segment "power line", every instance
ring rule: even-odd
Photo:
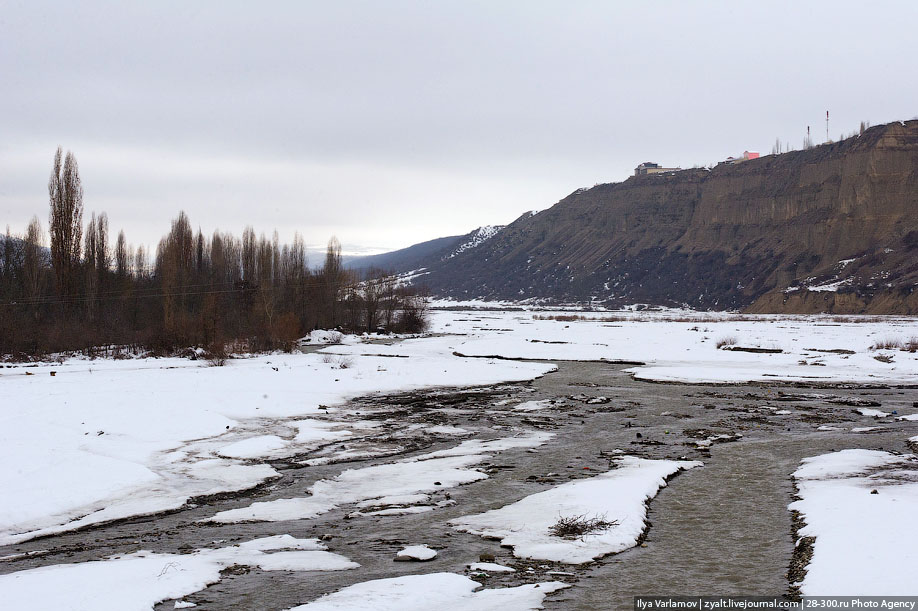
[[[262,287],[258,285],[244,286],[239,286],[235,283],[202,284],[188,285],[188,287],[202,287],[225,286],[232,284],[233,288],[196,291],[181,290],[177,291],[166,291],[159,287],[150,287],[143,289],[138,289],[139,293],[130,292],[117,295],[117,291],[106,291],[106,300],[123,299],[139,299],[169,297],[177,297],[218,294],[256,292],[265,290],[275,292],[290,289],[319,288],[328,285],[324,280],[298,283],[294,285]],[[38,305],[71,304],[104,300],[99,296],[90,296],[83,294],[74,294],[63,296],[45,296],[22,299],[0,303],[0,306],[8,307]],[[357,285],[341,285],[342,289],[352,288]]]

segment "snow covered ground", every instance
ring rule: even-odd
[[[850,449],[805,459],[794,475],[800,498],[789,507],[800,512],[806,524],[798,533],[801,537],[815,537],[813,554],[800,587],[802,594],[810,596],[869,596],[918,595],[918,582],[915,578],[915,568],[918,563],[918,531],[913,524],[918,511],[918,457],[871,450]]]
[[[540,311],[532,307],[524,311],[495,310],[461,311],[433,310],[434,331],[458,334],[451,346],[459,353],[470,356],[494,356],[529,359],[634,361],[645,363],[630,370],[636,378],[657,381],[700,383],[724,383],[784,381],[917,384],[918,380],[918,353],[884,349],[874,350],[870,347],[893,339],[904,343],[918,335],[918,324],[914,318],[901,317],[755,316],[677,310],[596,312]],[[545,316],[582,317],[586,320],[545,320]],[[724,342],[731,350],[717,347]]]
[[[681,470],[701,466],[699,461],[650,460],[629,456],[616,459],[613,470],[590,478],[569,482],[527,497],[515,503],[481,514],[461,517],[450,522],[458,529],[501,541],[501,546],[512,547],[515,557],[579,564],[633,547],[645,530],[646,504],[666,483],[666,479]],[[551,529],[561,518],[606,521],[609,525],[581,535],[564,537],[553,534]]]
[[[201,549],[189,554],[162,554],[143,551],[100,561],[54,565],[0,576],[0,597],[3,608],[14,609],[148,611],[158,602],[182,597],[198,591],[220,580],[220,571],[232,565],[255,567],[268,571],[333,571],[357,568],[357,564],[340,555],[325,551],[326,547],[314,539],[297,539],[286,534],[247,541],[238,545],[214,549]]]
[[[485,420],[399,422],[342,407],[350,398],[371,394],[531,380],[552,370],[559,359],[642,362],[628,369],[637,379],[705,383],[800,381],[813,383],[918,384],[918,354],[873,346],[903,343],[918,335],[914,318],[869,318],[865,323],[824,316],[743,316],[667,310],[656,312],[543,311],[527,310],[433,310],[433,335],[390,344],[322,332],[311,334],[308,345],[323,346],[319,353],[251,356],[230,360],[224,368],[184,359],[83,360],[0,367],[0,546],[123,517],[179,508],[193,497],[249,488],[279,475],[266,460],[283,458],[305,467],[349,459],[374,458],[374,463],[324,471],[302,495],[215,513],[208,521],[221,524],[311,518],[342,507],[350,518],[430,512],[453,503],[449,489],[489,478],[481,467],[500,453],[552,443],[542,451],[552,452],[563,439],[518,423],[488,432]],[[859,450],[809,459],[795,475],[802,499],[793,505],[808,522],[802,536],[816,536],[815,553],[803,586],[804,593],[839,593],[837,583],[851,584],[850,591],[882,591],[856,585],[871,580],[905,594],[901,566],[914,566],[917,543],[907,526],[918,495],[915,458]],[[700,462],[621,457],[609,472],[564,483],[499,508],[453,521],[458,529],[500,539],[517,557],[579,564],[634,546],[644,528],[646,506],[671,474]],[[0,577],[0,601],[39,594],[55,609],[57,588],[70,600],[93,600],[95,608],[141,608],[205,588],[231,563],[271,570],[338,570],[355,566],[347,559],[327,552],[316,541],[287,538],[178,554],[137,552],[86,563],[49,565]],[[416,592],[433,591],[448,609],[536,609],[558,583],[484,589],[464,575],[436,573],[361,583],[310,603],[304,609],[403,608],[438,606]],[[845,403],[860,419],[819,425],[825,437],[850,432],[867,441],[918,418],[905,401],[889,406],[868,403]],[[492,404],[518,419],[555,419],[578,401],[575,395],[517,394]],[[433,436],[437,447],[411,458],[391,457],[394,447],[376,448],[374,438],[397,434]],[[549,532],[561,516],[612,521],[612,525],[566,540]],[[108,601],[93,597],[104,582],[120,583]],[[683,445],[703,447],[723,438],[713,434]],[[501,570],[486,561],[474,570],[496,574]],[[793,412],[768,406],[777,415]]]
[[[377,347],[364,345],[345,361],[319,354],[282,354],[230,360],[225,367],[210,367],[204,362],[181,359],[89,360],[72,359],[63,363],[0,369],[0,464],[5,465],[0,474],[0,545],[99,522],[180,507],[191,497],[248,488],[277,475],[268,464],[247,464],[244,459],[297,454],[327,442],[359,434],[361,423],[335,421],[347,415],[332,408],[355,396],[439,386],[463,386],[532,379],[553,369],[552,365],[456,358],[442,344],[443,337],[416,341],[402,350],[403,359],[361,356],[360,351],[373,353]]]
[[[63,363],[0,369],[0,389],[4,399],[0,417],[0,459],[7,466],[0,475],[5,494],[0,502],[0,544],[122,517],[177,508],[193,496],[247,488],[276,475],[268,465],[246,464],[247,459],[290,455],[359,433],[354,422],[337,423],[335,410],[322,410],[357,395],[444,385],[471,385],[530,379],[550,371],[551,365],[456,357],[452,354],[553,360],[626,360],[646,363],[631,370],[638,379],[689,382],[800,381],[915,384],[918,379],[918,354],[870,348],[891,338],[906,340],[918,334],[914,319],[891,318],[853,324],[829,317],[742,317],[671,310],[656,312],[579,312],[586,320],[543,320],[534,317],[569,316],[571,312],[433,310],[433,331],[449,335],[408,340],[391,346],[353,342],[325,347],[324,354],[274,355],[232,360],[223,368],[180,359],[93,361],[73,359]],[[719,341],[741,348],[764,348],[781,353],[718,350]],[[523,404],[520,409],[538,409],[539,404]],[[314,343],[329,340],[320,332]]]
[[[428,611],[432,609],[445,609],[467,611],[528,611],[542,608],[542,601],[546,595],[568,586],[560,582],[546,582],[509,588],[479,589],[481,584],[465,576],[449,573],[433,573],[377,580],[356,584],[307,604],[296,607],[290,611]]]

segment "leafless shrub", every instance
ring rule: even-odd
[[[903,345],[902,350],[912,353],[918,352],[918,337],[912,337]]]
[[[342,343],[343,337],[343,333],[336,331],[330,331],[328,335],[328,345],[338,345]]]
[[[347,369],[353,366],[353,360],[345,356],[330,354],[322,354],[322,363],[333,365],[333,368],[342,369]]]
[[[734,336],[726,336],[717,340],[716,344],[716,348],[719,349],[730,346],[735,346],[739,340]]]
[[[208,361],[211,366],[220,367],[225,366],[228,355],[226,351],[226,345],[222,342],[213,342],[207,349],[204,356]]]
[[[594,319],[589,319],[581,315],[572,314],[568,315],[534,315],[532,319],[539,320],[550,320],[562,322],[570,322],[584,320],[596,320]]]
[[[876,316],[849,315],[847,316],[833,316],[831,319],[832,322],[841,323],[876,323],[885,321],[882,317]]]
[[[607,529],[618,524],[617,520],[607,520],[605,514],[589,518],[584,514],[581,515],[561,516],[556,523],[549,528],[549,535],[567,539],[575,539],[580,538],[587,534]]]
[[[886,338],[873,344],[870,348],[870,350],[879,350],[883,349],[890,350],[903,350],[905,348],[901,340],[897,338]]]

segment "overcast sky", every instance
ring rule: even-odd
[[[47,225],[47,178],[57,145],[76,153],[84,183],[86,211],[107,211],[112,229],[124,228],[129,241],[154,245],[178,211],[185,209],[195,226],[239,232],[247,223],[266,233],[277,227],[283,240],[299,230],[310,244],[322,244],[334,233],[348,246],[387,249],[511,221],[527,210],[545,209],[578,187],[625,179],[642,160],[683,167],[711,163],[747,149],[768,153],[778,137],[799,148],[809,124],[818,143],[825,138],[825,110],[831,110],[830,137],[856,130],[861,119],[875,124],[918,116],[917,2],[674,2],[502,1],[144,2],[46,2],[0,0],[0,221],[20,233],[34,213]]]

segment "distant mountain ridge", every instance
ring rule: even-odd
[[[437,239],[397,253],[412,252],[410,268],[428,268],[421,279],[435,294],[458,298],[514,299],[537,298],[602,302],[611,305],[640,302],[710,309],[745,309],[756,312],[918,313],[918,120],[871,127],[860,135],[839,142],[717,167],[633,177],[621,182],[580,189],[538,214],[527,213],[471,248],[458,249],[474,235]]]
[[[358,271],[364,271],[374,268],[396,273],[402,273],[426,267],[453,257],[468,250],[475,248],[498,233],[505,226],[482,226],[464,235],[439,238],[421,243],[402,249],[380,254],[353,258],[345,263],[347,268]]]

